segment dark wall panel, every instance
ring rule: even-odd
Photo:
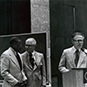
[[[55,61],[52,62],[52,72],[53,74],[57,74],[58,73],[57,70],[58,72],[57,66],[59,58],[61,54],[63,48],[70,46],[71,46],[71,41],[70,43],[71,40],[69,36],[70,36],[73,31],[73,16],[72,7],[70,7],[66,5],[65,5],[61,2],[59,2],[55,0],[55,1],[50,2],[53,4],[50,6],[51,11],[50,16],[51,16],[50,20],[51,18],[50,26],[51,24],[51,40],[52,44],[51,42],[52,50],[52,59]],[[53,68],[54,66],[57,68]]]
[[[52,62],[51,60],[52,64],[51,62],[52,66],[52,76],[57,76],[58,78],[58,87],[62,87],[62,74],[59,72],[58,67],[58,66],[60,59],[63,49],[67,48],[71,46],[72,46],[71,39],[71,35],[74,31],[75,30],[81,31],[86,37],[85,44],[84,42],[84,47],[87,48],[87,1],[85,0],[50,0],[50,20],[51,36],[51,56],[52,60],[51,58]],[[74,24],[73,11],[73,7],[75,7],[75,25]],[[75,28],[73,27],[75,26]]]
[[[17,0],[19,1],[15,0],[16,1],[12,0],[7,0],[9,1],[0,1],[0,28],[1,32],[0,30],[0,35],[7,34],[22,33],[27,33],[28,31],[28,34],[31,30],[30,29],[30,1],[28,0],[23,1],[25,0]]]

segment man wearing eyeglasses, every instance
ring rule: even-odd
[[[85,38],[83,34],[79,32],[75,32],[72,36],[72,42],[73,46],[69,48],[65,49],[64,50],[61,57],[58,68],[59,68],[60,72],[64,73],[69,71],[73,68],[86,68],[87,66],[87,54],[86,56],[87,50],[85,49],[83,49],[84,38]]]
[[[36,40],[33,38],[28,38],[25,42],[25,46],[26,50],[22,55],[22,56],[24,63],[24,70],[28,80],[27,82],[27,86],[25,87],[46,87],[46,75],[45,64],[44,57],[43,53],[38,52],[35,50],[36,46]]]

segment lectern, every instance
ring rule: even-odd
[[[62,77],[63,81],[63,87],[85,87],[85,83],[87,83],[87,69],[81,68],[73,68],[72,70],[66,73],[63,73]]]

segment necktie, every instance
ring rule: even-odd
[[[77,66],[79,58],[79,51],[77,49],[75,53],[76,53],[75,63],[76,65]]]
[[[33,69],[34,67],[34,58],[32,58],[32,53],[29,53],[30,59],[29,60],[32,66]]]
[[[16,57],[18,61],[21,71],[22,69],[22,65],[20,57],[18,53],[16,53]]]

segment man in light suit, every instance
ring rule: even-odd
[[[75,32],[72,36],[72,40],[73,46],[64,50],[62,54],[58,68],[59,68],[60,72],[64,73],[69,71],[73,68],[87,68],[87,53],[86,55],[87,51],[86,49],[83,49],[83,45],[84,39],[85,38],[83,34],[79,32]]]
[[[3,86],[1,87],[25,87],[27,83],[27,78],[24,73],[23,70],[23,62],[19,52],[20,52],[20,51],[22,47],[22,43],[20,39],[16,37],[12,37],[10,41],[10,46],[6,51],[2,53],[1,58],[1,74],[4,79],[3,84]],[[17,59],[18,57],[19,59],[20,60]]]
[[[33,38],[28,38],[25,42],[25,46],[26,50],[22,55],[22,56],[24,63],[24,67],[25,73],[27,77],[28,81],[27,87],[45,87],[46,85],[46,76],[45,65],[44,58],[43,54],[36,51],[35,50],[36,44],[36,40]]]

